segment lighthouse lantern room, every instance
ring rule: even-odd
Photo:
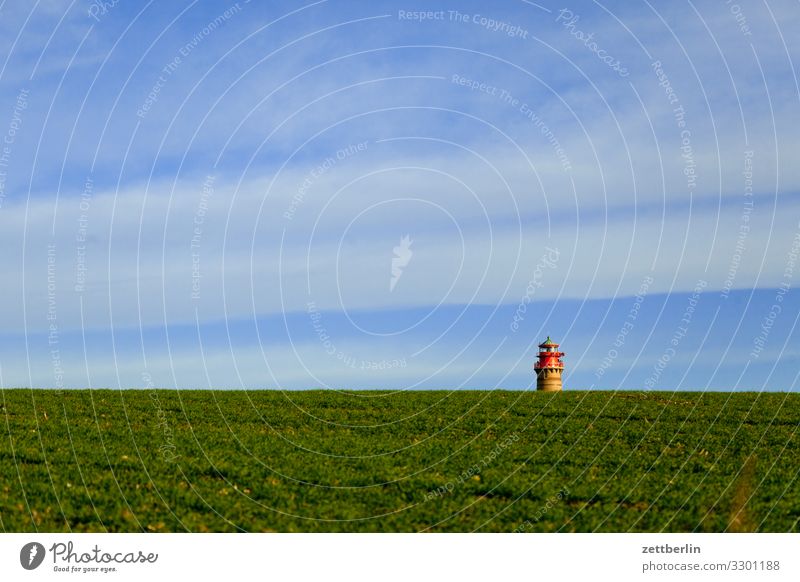
[[[537,347],[539,347],[538,360],[534,365],[534,369],[537,375],[537,391],[562,391],[562,374],[564,369],[564,365],[561,359],[565,354],[562,352],[558,351],[559,345],[551,340],[549,335],[546,340]]]

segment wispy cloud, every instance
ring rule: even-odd
[[[796,4],[775,2],[762,9],[708,2],[664,6],[584,3],[544,10],[528,3],[441,3],[442,17],[423,22],[399,16],[397,5],[318,2],[281,8],[243,2],[174,4],[157,10],[119,3],[92,19],[86,5],[54,2],[2,7],[0,44],[9,58],[0,73],[0,141],[12,131],[2,183],[0,235],[6,273],[0,325],[7,334],[46,333],[55,288],[58,332],[146,329],[306,313],[309,301],[325,312],[352,315],[353,330],[379,315],[406,309],[499,305],[516,309],[545,247],[560,249],[561,259],[536,295],[536,301],[606,301],[635,294],[645,276],[653,276],[652,294],[689,292],[701,278],[712,292],[774,288],[786,282],[787,256],[797,231],[800,141],[793,125],[800,101],[796,70],[798,47],[790,33],[800,21]],[[392,251],[407,236],[413,262]],[[21,116],[14,109],[21,88],[30,95]],[[463,378],[468,368],[453,363],[451,378]],[[495,354],[492,370],[515,365]],[[417,341],[398,334],[398,346]],[[55,264],[48,282],[48,256]]]

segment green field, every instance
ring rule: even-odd
[[[446,392],[108,391],[4,390],[0,394],[0,531],[545,531],[798,531],[800,527],[800,394],[713,393],[569,392],[554,394],[523,392]]]

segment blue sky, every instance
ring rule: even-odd
[[[800,8],[789,1],[756,6],[722,2],[631,3],[435,2],[50,2],[0,4],[0,235],[5,281],[0,309],[0,386],[139,387],[220,388],[530,388],[536,344],[549,334],[563,343],[569,388],[797,390],[800,226],[798,38]]]

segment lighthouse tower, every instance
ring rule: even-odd
[[[546,391],[550,392],[562,390],[562,374],[564,365],[561,359],[564,353],[558,351],[559,344],[552,341],[548,335],[546,340],[539,345],[538,361],[534,365],[534,369],[537,375],[537,391]]]

